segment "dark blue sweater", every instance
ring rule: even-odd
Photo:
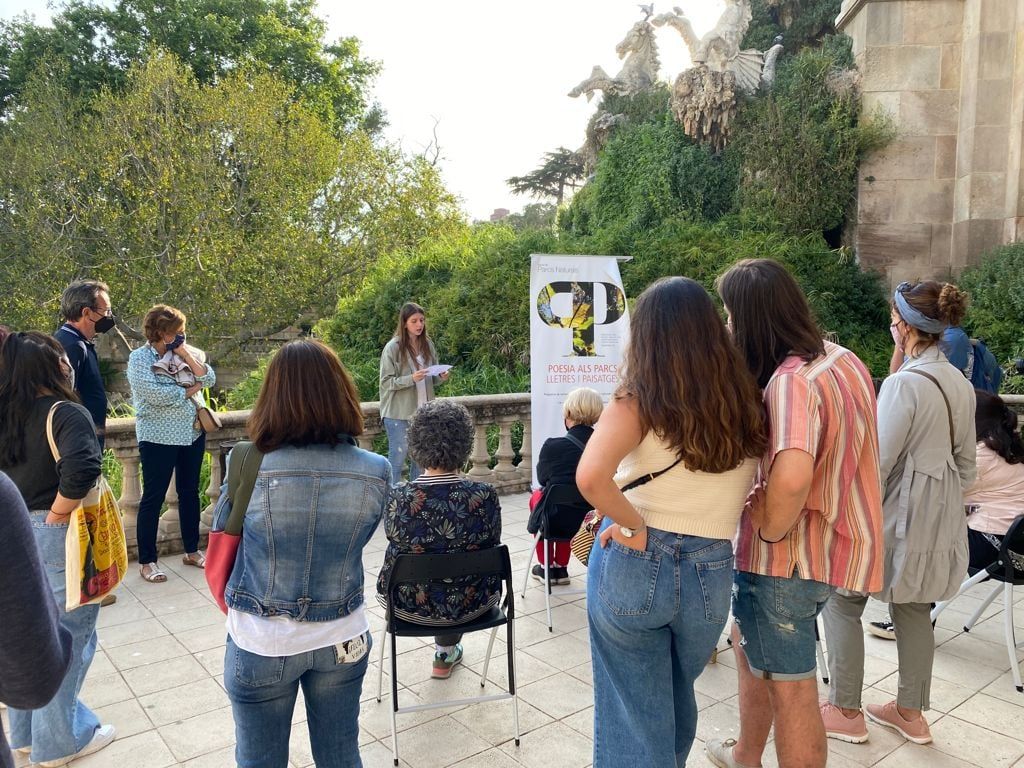
[[[94,345],[89,341],[75,328],[66,322],[54,335],[64,348],[75,374],[75,388],[81,399],[82,403],[89,412],[96,427],[102,431],[105,427],[107,407],[107,398],[97,356]]]

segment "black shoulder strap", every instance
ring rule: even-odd
[[[647,483],[672,469],[682,461],[681,457],[664,469],[644,475],[635,479],[620,489],[623,492],[636,488]]]
[[[951,451],[955,454],[955,434],[951,407],[947,396],[939,382],[933,375],[916,368],[907,368],[908,372],[914,373],[922,376],[932,381],[938,389],[946,406],[948,421],[951,447]]]
[[[246,511],[253,492],[263,456],[250,441],[239,441],[233,449],[228,469],[227,492],[232,508],[224,529],[225,533],[238,536],[241,532]]]
[[[565,436],[567,440],[568,440],[576,446],[582,451],[585,450],[585,444],[576,437],[568,433]]]

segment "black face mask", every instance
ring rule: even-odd
[[[107,332],[115,327],[115,322],[113,318],[108,316],[104,316],[95,323],[95,331],[100,334],[106,333]]]

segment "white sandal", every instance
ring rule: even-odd
[[[167,581],[167,577],[155,562],[141,565],[140,570],[142,578],[146,581],[152,583],[161,583]]]

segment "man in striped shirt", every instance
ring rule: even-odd
[[[741,731],[738,740],[709,740],[706,749],[711,762],[723,768],[758,766],[774,721],[778,763],[789,768],[821,768],[826,764],[827,748],[817,695],[815,646],[817,617],[835,588],[864,593],[882,588],[882,510],[874,391],[868,369],[851,351],[823,340],[803,293],[788,271],[775,261],[760,259],[740,261],[718,279],[718,290],[726,308],[735,339],[763,389],[771,433],[769,449],[760,466],[757,483],[744,512],[737,541],[733,639],[739,677]]]

